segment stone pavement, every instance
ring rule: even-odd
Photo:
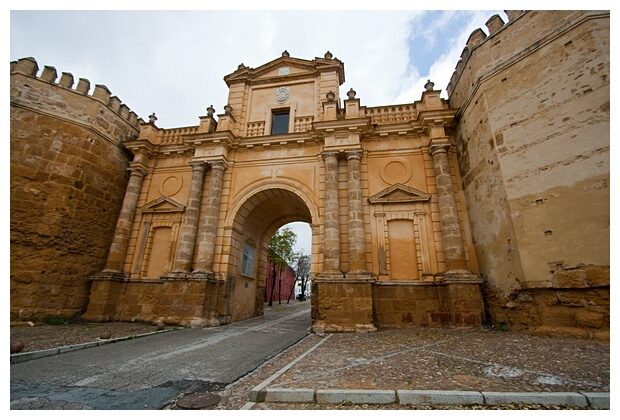
[[[285,365],[278,366],[279,370],[252,389],[244,409],[269,409],[285,403],[284,408],[293,409],[309,404],[364,404],[452,406],[459,405],[477,405],[534,404],[581,408],[610,409],[610,344],[583,339],[541,337],[486,329],[417,329],[413,330],[393,330],[356,334],[310,335],[296,346],[305,352]]]

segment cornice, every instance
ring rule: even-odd
[[[370,117],[361,117],[359,118],[344,119],[325,121],[320,121],[312,123],[314,129],[317,133],[321,133],[331,131],[337,131],[366,130],[371,127],[370,121],[371,121]]]

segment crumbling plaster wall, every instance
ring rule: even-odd
[[[566,332],[578,335],[591,335],[609,328],[610,172],[609,159],[610,137],[610,80],[609,13],[580,11],[507,11],[510,21],[504,25],[497,15],[487,22],[489,36],[478,30],[472,33],[448,88],[451,107],[459,108],[457,138],[460,167],[472,226],[472,233],[482,273],[485,278],[486,304],[491,321],[546,332]]]

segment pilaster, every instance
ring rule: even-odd
[[[229,166],[222,160],[210,162],[211,168],[211,174],[207,199],[207,203],[204,216],[200,238],[196,268],[193,274],[200,275],[213,275],[213,266],[217,233],[219,209],[220,205],[224,172]]]
[[[346,151],[348,174],[348,218],[349,274],[359,274],[366,273],[366,260],[365,256],[366,252],[364,229],[362,201],[361,172],[361,166],[362,150]]]
[[[440,219],[446,264],[446,277],[453,278],[474,278],[477,277],[468,271],[466,259],[455,196],[455,190],[452,180],[448,156],[448,152],[451,146],[442,123],[439,122],[429,128],[429,137],[431,138],[430,151],[433,161],[440,214]]]
[[[202,195],[206,165],[204,162],[192,162],[192,176],[187,204],[181,227],[180,236],[173,271],[177,273],[188,273],[191,269],[196,238],[199,220],[199,212]]]
[[[131,230],[139,196],[144,178],[148,172],[146,168],[142,164],[138,164],[127,169],[131,172],[122,206],[116,226],[113,241],[111,245],[105,267],[103,272],[114,272],[118,273],[122,272]],[[140,155],[133,160],[141,161]]]

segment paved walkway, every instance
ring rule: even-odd
[[[300,344],[306,351],[250,390],[250,402],[243,408],[256,410],[256,403],[284,403],[309,404],[336,404],[347,402],[359,404],[444,405],[498,405],[515,403],[553,405],[589,408],[610,409],[610,344],[587,340],[550,338],[481,329],[470,330],[394,330],[360,334],[311,335]]]

